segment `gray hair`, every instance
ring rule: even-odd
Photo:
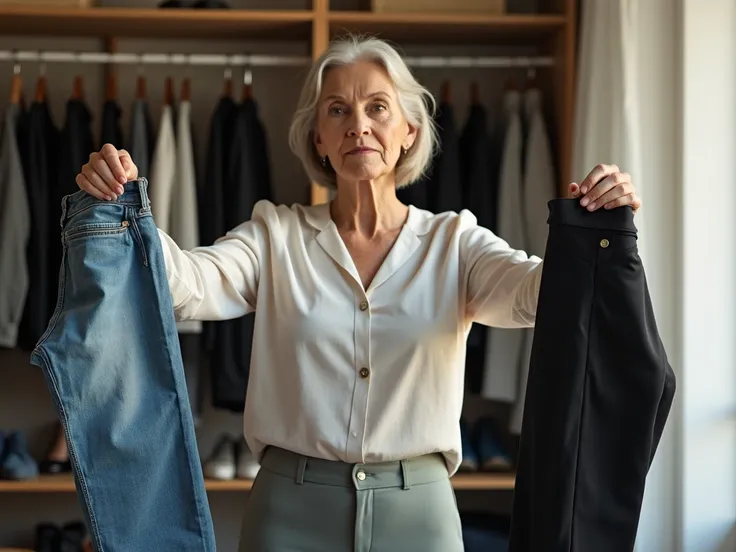
[[[396,187],[401,188],[421,178],[426,172],[438,147],[438,136],[433,118],[436,108],[436,101],[430,92],[416,80],[398,52],[385,41],[374,38],[363,38],[350,35],[331,42],[327,50],[312,65],[301,92],[297,109],[294,115],[289,132],[289,144],[292,150],[301,161],[310,179],[314,182],[332,189],[336,189],[336,173],[330,165],[323,166],[314,143],[317,115],[317,106],[326,71],[332,67],[348,65],[360,61],[372,61],[383,67],[392,81],[396,90],[399,104],[409,124],[418,130],[414,145],[398,160],[396,168]]]

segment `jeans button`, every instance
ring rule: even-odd
[[[357,472],[356,476],[358,480],[363,481],[366,479],[366,475],[364,471],[363,472],[362,470]]]

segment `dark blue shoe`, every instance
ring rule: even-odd
[[[478,455],[480,469],[484,471],[507,471],[511,470],[513,463],[510,455],[503,445],[498,431],[492,419],[488,418],[480,419],[476,425],[473,437],[473,441]]]
[[[470,430],[467,422],[465,419],[461,419],[460,423],[462,454],[462,459],[458,470],[466,472],[478,470],[478,458],[470,438]]]
[[[24,434],[20,432],[13,432],[6,437],[5,442],[5,447],[0,466],[0,478],[12,480],[26,480],[35,478],[39,474],[37,464],[28,451],[27,443]]]

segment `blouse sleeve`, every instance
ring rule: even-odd
[[[507,328],[534,326],[542,269],[542,261],[539,257],[527,255],[524,251],[511,248],[508,243],[486,228],[473,224],[462,232],[460,245],[461,263],[465,267],[466,315],[469,320],[489,326]]]
[[[251,219],[241,224],[216,241],[213,245],[198,247],[188,251],[181,250],[170,236],[159,230],[166,267],[166,273],[177,320],[225,320],[239,317],[255,310],[260,271],[268,241],[268,226],[276,209],[270,202],[262,201],[255,205]]]

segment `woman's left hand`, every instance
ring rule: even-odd
[[[574,198],[581,197],[580,204],[590,211],[594,211],[602,207],[608,209],[630,205],[635,213],[641,206],[641,200],[637,195],[629,174],[620,171],[618,166],[601,164],[596,166],[580,184],[572,182],[569,186],[570,195]]]

